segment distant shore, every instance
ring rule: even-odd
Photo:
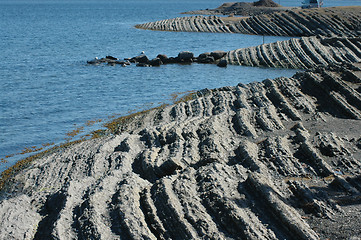
[[[223,4],[217,8],[213,9],[195,10],[184,12],[182,14],[205,15],[227,15],[236,16],[234,15],[241,16],[255,16],[263,14],[269,14],[277,12],[281,12],[291,10],[300,9],[300,7],[284,7],[273,2],[272,3],[264,1],[263,4],[260,0],[261,3],[259,5],[255,5],[256,2],[252,3],[248,2],[238,2],[236,3],[232,2]]]

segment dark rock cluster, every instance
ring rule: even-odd
[[[194,63],[212,64],[216,64],[220,67],[226,67],[228,62],[224,59],[222,59],[227,53],[223,51],[216,51],[204,53],[201,54],[196,58],[193,53],[189,51],[181,51],[177,57],[169,57],[163,54],[158,54],[156,58],[150,59],[143,53],[137,56],[130,58],[126,58],[123,60],[119,60],[118,58],[111,56],[107,56],[104,58],[98,59],[97,56],[94,60],[87,61],[88,64],[95,65],[103,64],[105,63],[111,65],[116,65],[118,64],[124,66],[131,65],[131,62],[135,64],[139,67],[154,67],[166,64],[189,64]]]

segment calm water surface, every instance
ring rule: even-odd
[[[170,65],[153,68],[94,66],[86,65],[86,61],[96,56],[101,57],[111,55],[121,58],[136,56],[143,50],[151,59],[160,53],[175,57],[179,51],[188,50],[197,54],[215,50],[231,50],[243,47],[260,45],[263,37],[233,34],[159,32],[134,29],[135,24],[180,16],[180,12],[198,9],[215,8],[224,2],[219,0],[188,0],[182,1],[170,0],[118,0],[96,1],[92,0],[58,1],[54,0],[16,1],[0,0],[0,55],[2,60],[0,70],[0,158],[19,152],[25,147],[38,146],[48,142],[60,143],[66,138],[65,133],[83,125],[88,120],[106,118],[113,114],[125,114],[130,110],[148,107],[168,100],[171,93],[233,85],[282,76],[292,76],[295,70],[272,69],[231,66],[224,69],[211,65]],[[360,1],[325,1],[325,6],[352,5],[360,5]],[[17,155],[8,159],[9,163],[0,165],[0,172],[23,156]],[[265,42],[289,39],[283,37],[265,37]],[[281,0],[278,2],[288,7],[294,5],[294,1]]]

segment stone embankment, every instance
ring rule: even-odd
[[[309,9],[297,10],[292,10],[270,14],[264,14],[250,17],[234,18],[223,18],[215,16],[199,16],[181,17],[136,25],[137,28],[153,30],[168,31],[199,32],[236,33],[261,35],[284,36],[315,36],[315,35],[332,37],[337,36],[358,37],[361,33],[361,7],[339,7],[337,8]]]
[[[348,62],[353,63],[361,61],[361,38],[331,38],[309,37],[303,37],[301,38],[294,38],[284,41],[279,41],[272,43],[229,51],[224,58],[230,64],[236,65],[257,66],[284,68],[307,69],[321,65],[325,66],[334,63]]]
[[[32,162],[27,168],[16,174],[1,192],[0,209],[0,239],[328,239],[347,239],[354,236],[361,236],[360,212],[361,138],[361,69],[350,65],[321,68],[296,74],[291,78],[283,78],[211,90],[205,89],[194,94],[192,99],[137,115],[119,128],[119,134],[82,142],[47,155]]]

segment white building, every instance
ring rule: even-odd
[[[302,8],[318,8],[322,7],[323,3],[323,0],[304,0],[302,3]]]

